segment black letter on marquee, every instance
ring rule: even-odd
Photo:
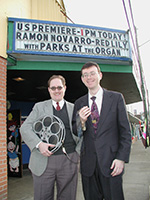
[[[100,54],[100,48],[98,47],[97,46],[95,50],[97,54]]]
[[[17,29],[20,30],[22,30],[22,23],[18,23]]]
[[[79,49],[79,52],[81,52],[82,48],[81,50],[82,46],[83,45],[78,45]]]
[[[119,49],[116,49],[117,53],[117,56],[121,56],[121,53]]]
[[[59,51],[63,51],[63,44],[59,44]]]
[[[41,34],[37,34],[37,39],[38,41],[42,40],[42,35]]]
[[[43,25],[39,25],[39,32],[43,32]]]
[[[21,32],[17,32],[16,39],[21,39]]]
[[[32,31],[34,31],[37,27],[36,23],[35,25],[34,23],[32,26]]]
[[[25,31],[29,31],[29,24],[25,24]]]
[[[73,47],[72,51],[77,52],[77,49],[75,45],[73,45]]]
[[[40,50],[41,50],[45,47],[45,43],[40,43]]]
[[[48,42],[46,49],[47,50],[51,50],[50,42],[49,44]]]
[[[101,54],[104,55],[105,55],[105,49],[103,48],[101,48]]]
[[[85,35],[87,36],[89,34],[89,30],[85,30]]]
[[[35,35],[36,37],[35,33],[32,34],[31,32],[29,35],[29,39],[32,40],[32,39],[35,40],[36,39]]]
[[[97,39],[96,39],[95,43],[96,41],[96,46],[99,45],[100,47],[100,41],[101,40]]]
[[[91,38],[92,36],[96,37],[96,32],[91,30]]]
[[[66,28],[66,33],[71,35],[71,29],[70,28]]]
[[[65,44],[65,51],[69,51],[69,45],[67,44]]]
[[[55,42],[53,45],[53,50],[56,50],[57,52],[57,44]]]
[[[55,35],[51,35],[51,42],[55,42],[56,40]]]
[[[24,33],[24,35],[22,39],[24,39],[28,40],[28,38],[27,33]]]

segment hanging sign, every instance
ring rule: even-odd
[[[95,57],[107,57],[107,59],[112,57],[123,58],[130,58],[130,53],[129,38],[128,33],[124,31],[95,27],[80,25],[70,24],[66,23],[50,22],[46,22],[34,20],[22,20],[16,19],[14,29],[14,52],[18,52],[34,54],[46,54],[53,55],[51,54],[66,56],[76,56],[87,57],[91,56]]]

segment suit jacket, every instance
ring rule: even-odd
[[[40,152],[36,147],[36,145],[42,140],[34,133],[33,129],[33,125],[36,121],[45,116],[52,115],[53,115],[53,112],[52,99],[37,103],[36,103],[33,108],[33,109],[25,121],[22,125],[20,129],[20,131],[23,141],[27,144],[31,151],[31,154],[29,163],[29,167],[32,172],[33,173],[38,176],[40,176],[45,170],[47,165],[48,157],[43,156]],[[76,147],[76,151],[79,152],[80,144],[77,142],[79,142],[79,138],[74,135],[72,131],[72,123],[71,125],[72,119],[73,109],[74,105],[73,104],[66,101],[66,105],[68,113],[69,119],[70,127],[72,134],[73,138],[78,145]]]
[[[110,168],[113,160],[116,159],[122,160],[125,162],[129,162],[129,157],[131,145],[131,135],[130,128],[126,111],[124,100],[121,94],[116,92],[110,91],[103,89],[103,95],[102,106],[100,115],[100,119],[98,125],[97,133],[95,134],[91,119],[89,115],[86,125],[86,129],[83,133],[83,141],[81,149],[81,173],[86,176],[91,176],[94,172],[97,161],[104,176],[109,177],[112,171]],[[80,109],[84,106],[88,106],[88,94],[78,99],[75,103],[73,117],[73,132],[78,136],[77,125],[78,116],[77,114]]]

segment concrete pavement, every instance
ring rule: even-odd
[[[123,183],[125,198],[125,200],[150,200],[149,196],[150,178],[150,147],[146,149],[144,147],[140,139],[133,144],[132,145],[130,160],[130,163],[125,165],[125,173],[123,179]],[[28,170],[24,170],[23,174],[23,178],[18,178],[10,177],[8,183],[8,200],[33,200],[33,193],[32,178],[30,173]],[[77,200],[84,200],[83,194],[82,191],[81,178],[79,174],[79,176],[77,194]]]
[[[150,147],[145,149],[140,139],[133,144],[132,145],[130,160],[129,164],[126,164],[125,168],[125,172],[123,180],[124,182],[123,187],[124,185],[125,200],[149,200],[150,198],[149,194],[150,190],[149,191],[150,185]]]

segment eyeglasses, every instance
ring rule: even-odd
[[[60,91],[60,89],[61,91],[63,87],[61,86],[56,86],[58,87],[52,86],[54,87],[49,88],[53,91],[57,90],[56,89]]]
[[[89,73],[85,73],[81,76],[84,78],[88,78],[89,76],[92,77],[96,75],[97,73],[98,72],[93,72],[95,71]]]

